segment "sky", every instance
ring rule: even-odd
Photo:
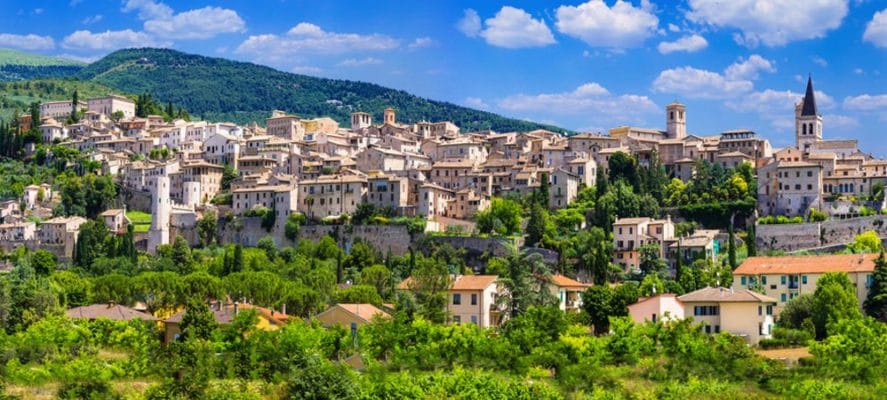
[[[416,94],[518,118],[554,124],[577,131],[600,132],[622,125],[665,129],[664,105],[677,100],[687,105],[687,130],[694,135],[711,135],[731,129],[751,129],[769,139],[775,148],[793,144],[794,105],[802,96],[808,75],[813,78],[826,138],[857,138],[863,151],[887,157],[887,49],[887,0],[775,0],[497,1],[423,0],[419,1],[175,0],[29,0],[0,2],[0,46],[90,61],[123,47],[168,47],[186,52],[264,64],[281,70],[316,76],[372,82]]]

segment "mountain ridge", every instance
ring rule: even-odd
[[[511,118],[442,101],[429,100],[404,91],[385,87],[373,83],[316,77],[280,71],[273,68],[252,63],[185,53],[170,49],[140,48],[115,51],[79,70],[74,76],[80,79],[89,80],[129,93],[149,93],[157,100],[181,105],[192,114],[210,120],[228,120],[239,123],[263,122],[272,110],[278,109],[307,118],[330,116],[344,126],[350,125],[350,112],[361,111],[372,113],[374,121],[381,121],[383,109],[391,106],[398,111],[398,120],[402,122],[435,121],[450,121],[458,125],[464,132],[490,129],[501,132],[545,129],[568,134],[573,132],[556,126]]]

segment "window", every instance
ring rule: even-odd
[[[459,316],[453,316],[453,322],[459,324],[457,323],[461,323],[461,317]]]
[[[763,315],[763,307],[759,305],[758,308],[758,316]]]
[[[471,305],[477,305],[477,302],[478,298],[477,294],[471,294]]]
[[[766,305],[766,315],[771,316],[773,315],[773,307],[772,305],[768,305],[767,307]]]
[[[786,294],[784,293],[782,293],[780,297],[781,302],[786,302]]]
[[[473,324],[478,324],[478,320],[476,315],[471,315],[470,319]]]
[[[766,276],[762,276],[761,279],[762,284],[765,285],[767,284],[767,278]]]
[[[802,277],[802,284],[807,284],[807,277],[808,276],[804,275]]]
[[[710,334],[711,332],[711,326],[707,325],[705,325],[705,332],[706,334]]]
[[[720,333],[720,327],[719,325],[715,325],[714,329],[715,333]]]
[[[453,305],[460,305],[461,303],[461,294],[457,293],[456,293],[454,294],[453,295],[453,300],[452,298]]]
[[[747,277],[743,276],[741,278],[741,285],[747,285]]]

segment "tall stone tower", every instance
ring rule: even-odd
[[[396,116],[395,111],[394,109],[389,107],[384,110],[384,121],[383,119],[384,124],[392,124],[392,125],[396,123]]]
[[[674,102],[666,106],[667,132],[668,138],[675,139],[681,139],[686,137],[686,113],[685,115],[686,107],[682,103]]]
[[[797,148],[803,151],[809,150],[811,143],[822,140],[823,136],[822,131],[822,116],[818,114],[818,111],[815,100],[815,94],[811,77],[808,77],[807,85],[805,95],[801,103],[796,104],[796,116],[795,114],[796,130],[795,134]]]
[[[351,114],[351,128],[354,130],[358,130],[364,128],[370,127],[372,124],[372,117],[369,113],[363,112],[355,112]]]
[[[170,190],[170,180],[168,176],[160,176],[156,178],[155,187],[152,196],[152,204],[151,208],[152,218],[151,225],[149,229],[147,249],[149,254],[155,254],[158,247],[164,244],[169,244],[169,225],[171,209]]]

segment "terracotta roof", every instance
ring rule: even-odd
[[[140,320],[155,321],[159,319],[149,314],[144,313],[128,307],[117,304],[95,304],[91,305],[67,309],[66,314],[69,318],[94,320],[95,319],[104,318],[112,320],[121,320],[126,321],[138,319]]]
[[[590,284],[582,283],[570,278],[563,275],[552,275],[552,283],[557,286],[561,287],[574,288],[583,288],[591,286]]]
[[[325,313],[334,308],[337,307],[341,308],[354,315],[366,321],[370,321],[374,316],[379,315],[384,318],[390,318],[390,315],[371,304],[364,303],[362,304],[338,304],[333,306],[328,310],[323,312]]]
[[[494,275],[461,275],[456,276],[449,290],[458,290],[462,291],[471,290],[483,290],[485,289],[497,281],[498,276]],[[398,284],[398,289],[405,290],[410,290],[413,282],[412,277],[408,277]]]
[[[249,304],[238,304],[238,309],[255,309],[257,314],[266,319],[273,324],[280,325],[286,322],[290,317],[289,315],[274,311],[267,308],[254,306]],[[216,309],[210,308],[216,322],[222,325],[229,324],[235,319],[236,315],[234,305],[230,304],[225,306],[220,309]],[[182,310],[164,321],[165,323],[181,323],[186,310]]]
[[[874,270],[874,261],[879,254],[841,254],[829,255],[753,257],[748,258],[732,273],[736,275],[770,275],[836,272],[869,272]]]
[[[499,278],[495,275],[461,275],[456,277],[455,281],[452,285],[451,290],[484,290],[492,284]]]
[[[679,296],[678,300],[691,303],[696,302],[767,302],[776,303],[777,300],[771,297],[751,291],[747,289],[734,291],[733,289],[720,287],[715,288],[711,287],[707,287]]]

